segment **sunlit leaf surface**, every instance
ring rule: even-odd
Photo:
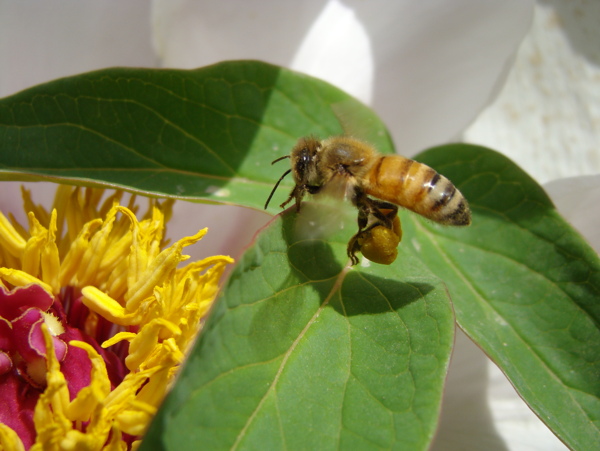
[[[499,154],[477,146],[453,145],[428,151],[418,157],[452,179],[469,199],[474,215],[473,224],[467,233],[421,221],[410,221],[405,224],[405,234],[416,237],[413,247],[424,263],[446,283],[451,294],[458,324],[495,361],[539,417],[570,447],[583,450],[595,448],[600,441],[600,265],[597,255],[574,229],[560,217],[541,188],[511,161]]]
[[[305,204],[300,215],[291,210],[278,217],[261,233],[235,268],[177,385],[151,428],[143,449],[317,449],[427,449],[435,429],[453,334],[452,300],[457,323],[498,364],[536,413],[571,449],[594,449],[600,441],[600,266],[597,255],[557,213],[541,188],[509,160],[490,150],[470,145],[453,145],[430,150],[416,157],[452,180],[471,202],[474,223],[468,228],[446,228],[401,211],[404,233],[397,261],[389,267],[362,262],[353,268],[347,267],[346,243],[356,230],[355,213],[351,208],[339,216],[331,205]],[[393,150],[384,127],[370,110],[324,82],[267,64],[249,61],[224,63],[197,70],[109,69],[51,82],[0,100],[0,178],[11,180],[46,180],[114,186],[158,196],[165,195],[198,201],[229,203],[260,209],[280,175],[290,166],[286,161],[271,165],[272,160],[287,154],[300,136],[324,137],[346,131],[365,137],[385,153]],[[276,193],[269,208],[275,214],[294,183],[289,176]]]
[[[208,449],[387,449],[397,446],[425,450],[434,434],[453,337],[453,316],[444,286],[408,253],[393,267],[347,267],[346,244],[335,235],[327,240],[298,237],[295,231],[295,214],[289,214],[272,222],[237,265],[177,385],[159,415],[145,449],[156,449],[157,441],[166,449],[193,449],[200,442]]]
[[[51,180],[71,183],[104,184],[149,194],[243,205],[261,209],[274,180],[284,171],[283,166],[272,166],[271,162],[278,157],[286,155],[299,137],[311,133],[323,137],[343,132],[332,105],[347,105],[363,123],[372,123],[373,135],[387,152],[391,150],[385,130],[373,113],[341,91],[319,80],[263,63],[242,61],[223,63],[196,70],[159,70],[120,68],[102,70],[50,82],[0,100],[0,178],[7,180]]]

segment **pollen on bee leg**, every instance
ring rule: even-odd
[[[369,260],[376,263],[389,265],[396,260],[398,253],[398,247],[402,234],[398,217],[394,217],[392,230],[382,225],[378,225],[364,232],[358,239],[361,253]]]

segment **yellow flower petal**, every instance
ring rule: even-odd
[[[105,399],[105,404],[107,411],[107,417],[115,418],[122,412],[132,407],[132,404],[135,400],[140,389],[158,370],[158,367],[134,373],[129,373],[125,378]]]
[[[39,222],[32,213],[29,213],[30,231],[31,236],[27,241],[22,257],[22,270],[27,273],[37,277],[39,273],[41,250],[46,241],[47,235],[47,231]]]
[[[103,451],[125,451],[128,449],[126,444],[122,440],[122,435],[121,430],[117,427],[113,427],[110,433],[110,440],[102,450]],[[139,448],[141,441],[137,442],[137,446],[133,445],[131,449],[135,450]]]
[[[95,285],[97,282],[98,270],[102,261],[101,259],[104,255],[109,247],[110,242],[110,237],[115,219],[117,209],[116,207],[110,210],[100,229],[92,236],[84,253],[77,273],[78,283],[82,285]]]
[[[208,232],[206,228],[199,231],[196,235],[182,239],[160,253],[152,262],[152,264],[145,267],[146,253],[143,249],[137,249],[133,252],[137,257],[130,260],[130,281],[127,296],[127,305],[128,309],[133,310],[137,308],[142,300],[151,294],[155,286],[160,285],[159,281],[165,279],[171,271],[174,271],[179,263],[187,259],[187,256],[182,256],[181,252],[184,247],[196,243]],[[133,247],[135,247],[135,230],[139,228],[136,220],[132,217],[132,225],[134,228],[134,240]]]
[[[142,403],[137,402],[133,404],[138,409],[134,410],[125,410],[117,415],[116,419],[119,425],[119,428],[130,435],[139,436],[145,432],[150,422],[157,410],[155,407],[146,404],[142,406]]]

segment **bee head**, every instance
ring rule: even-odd
[[[321,149],[321,142],[313,137],[306,137],[298,140],[290,155],[292,171],[295,183],[310,190],[311,187],[316,187],[321,185],[321,176],[317,168],[318,162],[318,154]]]
[[[291,168],[284,172],[284,173],[276,183],[267,200],[265,206],[266,210],[274,193],[283,179],[291,172],[292,172],[296,186],[289,198],[282,206],[289,202],[293,197],[297,197],[297,203],[298,209],[300,200],[304,192],[307,191],[313,194],[319,190],[321,183],[321,177],[317,169],[317,156],[321,146],[320,141],[313,137],[300,138],[290,154],[279,158],[273,161],[272,164],[278,162],[287,158],[291,158]]]

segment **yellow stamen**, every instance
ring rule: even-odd
[[[54,293],[58,293],[60,289],[59,277],[60,265],[60,259],[57,245],[56,244],[57,222],[57,214],[55,209],[51,215],[50,222],[41,252],[41,261],[42,279],[52,287]]]
[[[127,368],[133,371],[142,365],[149,357],[156,347],[158,343],[159,334],[164,334],[167,329],[173,336],[177,336],[181,334],[181,330],[174,324],[162,318],[156,318],[149,322],[136,336],[130,343],[129,354],[125,360]]]
[[[0,277],[11,284],[16,287],[21,287],[33,284],[39,285],[41,287],[51,296],[53,296],[53,292],[51,287],[47,284],[43,282],[39,279],[23,271],[7,268],[0,268]]]
[[[101,404],[110,392],[111,387],[108,377],[105,363],[102,357],[97,353],[93,347],[86,343],[78,341],[71,341],[69,344],[84,350],[88,355],[92,364],[91,382],[90,386],[82,388],[68,407],[68,418],[73,421],[89,421],[91,413],[95,410],[98,405]]]
[[[26,451],[20,438],[15,431],[4,424],[0,423],[0,449],[5,450],[22,451]]]
[[[102,225],[102,219],[96,219],[87,223],[81,228],[79,233],[73,242],[60,267],[59,278],[60,285],[64,286],[73,285],[77,285],[76,275],[83,258],[83,255],[88,247],[89,243],[90,237],[94,231]]]
[[[208,230],[203,229],[193,236],[184,238],[167,247],[164,241],[165,221],[170,215],[172,201],[158,202],[152,201],[142,220],[137,220],[134,196],[126,208],[118,204],[122,192],[103,199],[103,191],[68,187],[59,187],[51,214],[32,202],[28,191],[22,191],[29,212],[29,231],[0,215],[0,267],[0,286],[11,288],[37,284],[58,301],[69,300],[65,305],[78,305],[79,298],[89,310],[79,308],[83,316],[79,325],[90,336],[113,333],[100,345],[110,353],[110,347],[124,340],[129,342],[128,347],[117,346],[114,355],[119,355],[125,349],[124,363],[129,373],[121,374],[123,380],[111,390],[112,367],[108,369],[102,355],[90,344],[71,340],[67,346],[83,349],[91,362],[90,385],[80,389],[71,402],[66,380],[54,353],[52,337],[64,333],[58,317],[49,312],[45,312],[42,330],[47,352],[47,360],[40,360],[39,383],[46,386],[35,407],[34,421],[37,437],[32,450],[76,449],[121,451],[125,445],[123,432],[141,437],[168,390],[216,295],[220,277],[232,259],[224,256],[215,256],[178,268],[179,264],[190,257],[182,254],[184,248],[202,239]],[[0,424],[0,445],[7,443],[16,446],[20,441],[11,430]]]
[[[87,286],[82,289],[81,292],[83,296],[82,301],[86,306],[106,319],[116,324],[125,325],[134,324],[134,320],[137,316],[137,312],[127,313],[126,309],[104,292],[93,286]]]
[[[59,319],[52,313],[48,312],[42,312],[42,315],[47,326],[52,336],[57,336],[63,334],[65,331],[63,326]]]
[[[47,352],[47,369],[46,382],[47,386],[43,393],[41,394],[34,411],[34,422],[37,434],[36,443],[31,450],[42,449],[56,449],[59,442],[72,428],[72,422],[66,417],[65,413],[69,403],[69,395],[67,385],[64,376],[60,370],[60,364],[56,358],[52,339],[51,335],[46,325],[42,324],[41,328],[43,335]]]
[[[14,257],[20,258],[24,251],[26,245],[26,241],[16,230],[5,216],[0,211],[0,246],[4,249],[11,255]]]

